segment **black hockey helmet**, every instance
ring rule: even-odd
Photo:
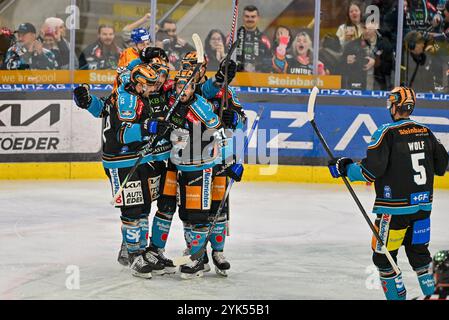
[[[439,286],[449,286],[449,250],[441,250],[436,253],[433,258],[433,273],[436,285]]]

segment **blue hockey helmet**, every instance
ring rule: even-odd
[[[132,30],[131,36],[131,40],[136,44],[141,43],[145,41],[150,41],[150,35],[148,31],[146,29],[142,28],[136,28]]]

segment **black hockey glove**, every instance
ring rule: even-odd
[[[215,75],[216,83],[221,85],[223,84],[225,80],[226,66],[226,59],[224,59],[220,64],[219,69]],[[236,74],[237,68],[236,62],[231,59],[229,60],[228,71],[227,76],[228,84],[230,84],[234,78]]]
[[[166,134],[171,127],[169,123],[167,121],[158,119],[146,119],[143,124],[142,129],[142,136],[155,135],[162,136]]]
[[[332,177],[337,178],[348,175],[347,174],[347,167],[348,165],[353,163],[353,160],[349,158],[345,157],[340,157],[342,158],[335,158],[328,161],[328,167],[332,176]]]
[[[239,117],[238,113],[236,111],[229,109],[224,109],[223,112],[222,116],[222,120],[224,124],[227,128],[235,129],[238,123]]]
[[[237,163],[236,162],[235,156],[233,156],[233,158],[232,162],[225,164],[225,172],[227,176],[231,178],[237,182],[241,181],[243,174],[244,169],[243,164]]]
[[[89,94],[88,86],[87,85],[83,85],[75,88],[73,92],[74,94],[74,100],[77,106],[83,109],[88,109],[90,105],[92,98]]]
[[[156,47],[146,47],[140,52],[139,56],[143,63],[151,63],[153,58],[160,57],[164,60],[168,61],[168,57],[166,53],[163,49]]]

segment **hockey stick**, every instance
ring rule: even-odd
[[[391,255],[368,216],[364,208],[353,189],[346,176],[341,175],[341,177],[350,193],[360,210],[362,214],[381,247],[387,258],[394,270],[397,275],[399,275],[400,271],[397,265]],[[314,118],[315,101],[319,91],[318,87],[314,87],[309,97],[307,113],[308,113],[308,119],[312,126],[322,145],[327,153],[331,159],[335,159],[333,154],[323,136],[318,128]]]
[[[197,63],[188,82],[184,85],[180,93],[173,104],[170,108],[165,117],[164,121],[169,121],[172,114],[179,103],[183,94],[193,81],[196,75],[201,68],[204,61],[204,52],[202,43],[199,35],[195,33],[192,37],[197,53]],[[122,192],[128,181],[132,176],[141,162],[145,155],[149,153],[156,139],[156,135],[153,135],[148,141],[146,145],[138,152],[139,156],[136,161],[134,165],[123,181],[118,190],[114,195],[112,201],[111,199],[111,204],[114,205]]]
[[[173,259],[173,263],[175,266],[184,265],[190,262],[197,260],[204,255],[205,250],[211,236],[214,228],[221,213],[223,209],[229,194],[232,186],[235,180],[231,178],[228,184],[227,184],[225,193],[222,199],[212,222],[208,230],[205,241],[202,247],[195,253],[191,255],[184,256]],[[264,108],[261,106],[258,111],[256,118],[246,139],[244,145],[243,153],[240,158],[238,163],[241,163],[244,158],[244,155],[248,148],[249,143],[251,139],[260,120]]]
[[[229,48],[225,63],[224,87],[224,93],[220,111],[220,120],[222,116],[225,104],[226,104],[226,110],[228,107],[228,98],[227,100],[228,92],[228,76],[229,62],[237,46],[237,41],[233,41],[235,40],[235,36],[237,24],[238,14],[238,0],[233,0],[233,12],[231,28],[230,36],[229,41]]]

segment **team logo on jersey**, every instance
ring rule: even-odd
[[[202,205],[202,210],[206,210],[210,209],[211,205],[211,201],[212,197],[211,198],[212,188],[212,168],[207,169],[203,170],[203,189],[202,200],[203,198]]]
[[[390,199],[392,198],[392,194],[391,187],[389,186],[385,186],[384,189],[384,198],[386,199]]]
[[[124,204],[128,206],[133,205],[139,205],[144,204],[143,194],[141,186],[141,181],[131,181],[133,182],[128,182],[125,187],[123,192],[124,194]]]
[[[421,193],[417,193],[411,194],[410,198],[410,202],[413,206],[414,205],[422,203],[429,203],[430,199],[430,192],[419,192]]]

